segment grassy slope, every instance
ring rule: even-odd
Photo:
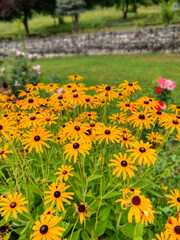
[[[180,54],[148,54],[138,55],[114,55],[92,56],[84,56],[62,57],[51,58],[41,59],[36,60],[35,64],[40,64],[42,68],[42,72],[49,75],[57,75],[62,81],[62,83],[65,83],[68,75],[74,74],[75,75],[81,75],[85,78],[85,82],[88,86],[106,83],[110,85],[117,85],[125,79],[131,81],[138,81],[143,89],[152,88],[152,80],[156,81],[160,77],[168,78],[177,82],[177,86],[174,92],[175,96],[175,102],[180,104]]]
[[[107,8],[103,8],[97,7],[96,9],[82,13],[80,19],[80,32],[92,32],[102,30],[122,30],[131,28],[135,28],[132,26],[120,26],[108,27],[109,25],[118,23],[129,22],[133,22],[138,20],[142,20],[148,22],[157,22],[161,21],[159,13],[160,9],[156,7],[152,6],[153,7],[140,7],[137,14],[131,13],[128,14],[128,19],[126,20],[122,19],[122,15],[121,10],[117,10],[115,7]],[[33,33],[40,33],[44,35],[55,32],[61,34],[70,34],[73,30],[72,20],[71,17],[65,17],[65,23],[58,26],[58,21],[50,16],[35,15],[29,22],[30,32]],[[24,29],[22,25],[19,20],[17,20],[11,23],[5,22],[0,22],[0,37],[5,36],[9,36],[15,34],[19,34],[20,39],[24,33]],[[174,17],[175,20],[180,20],[180,16],[177,12]]]

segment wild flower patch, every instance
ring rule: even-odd
[[[67,239],[71,240],[82,239],[132,239],[136,240],[147,239],[159,239],[180,240],[180,220],[179,216],[180,204],[180,197],[177,168],[180,161],[178,157],[180,136],[180,106],[170,105],[167,111],[160,111],[158,101],[148,96],[136,97],[136,91],[142,90],[137,82],[124,81],[118,87],[105,85],[87,87],[80,82],[83,78],[79,76],[71,75],[67,84],[63,85],[52,83],[45,85],[41,83],[33,83],[26,85],[26,89],[19,91],[18,102],[14,95],[0,95],[0,141],[0,176],[1,182],[0,211],[1,215],[0,228],[0,235],[2,239],[8,239],[15,234],[16,239],[50,240]]]

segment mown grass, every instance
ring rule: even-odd
[[[138,81],[144,91],[148,94],[148,91],[152,89],[152,81],[156,82],[159,77],[170,79],[176,82],[177,86],[173,92],[175,103],[180,102],[180,54],[159,54],[145,54],[123,55],[113,55],[91,56],[77,56],[65,57],[45,58],[37,59],[35,64],[41,64],[42,72],[46,75],[53,76],[57,76],[57,79],[59,79],[60,83],[65,83],[68,75],[82,75],[87,86],[94,85],[103,84],[116,85],[120,84],[124,79],[131,81]]]
[[[85,12],[80,15],[80,33],[89,32],[102,31],[125,30],[140,27],[141,23],[148,22],[161,22],[160,9],[159,7],[151,6],[149,7],[139,7],[137,13],[131,13],[133,12],[128,13],[128,19],[124,20],[122,17],[122,11],[114,7],[108,8],[102,8],[98,7],[95,9]],[[39,36],[45,36],[49,34],[55,34],[61,35],[73,33],[73,29],[72,18],[68,16],[64,18],[65,23],[58,25],[58,18],[53,18],[48,15],[45,16],[36,14],[29,22],[30,34],[39,34]],[[7,37],[9,36],[19,38],[23,38],[25,33],[24,28],[20,20],[16,20],[10,23],[8,22],[0,22],[0,37]],[[135,23],[140,22],[134,26],[132,25],[123,25],[118,26],[117,24],[121,23],[125,23],[128,22]],[[174,16],[174,20],[180,20],[180,15],[177,11]],[[147,27],[152,27],[151,25]],[[157,26],[162,26],[161,24]]]

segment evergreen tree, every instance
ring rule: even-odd
[[[79,14],[84,11],[85,4],[84,0],[56,0],[56,14],[61,16],[65,16],[68,15],[72,16],[74,28],[75,33],[76,32],[78,32],[79,26]]]

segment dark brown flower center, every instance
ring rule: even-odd
[[[84,133],[89,136],[90,134],[91,136],[91,130],[89,129]]]
[[[46,118],[46,121],[50,121],[51,119],[50,118]]]
[[[0,155],[3,155],[4,153],[4,151],[0,151]]]
[[[130,189],[130,191],[134,192],[134,189]]]
[[[139,150],[142,154],[143,153],[147,151],[146,150],[144,147],[140,147]]]
[[[162,112],[161,111],[157,111],[156,114],[158,115],[162,115]]]
[[[63,96],[61,95],[59,96],[58,97],[59,100],[63,99]]]
[[[144,120],[145,119],[145,115],[144,114],[140,114],[139,117],[139,119]]]
[[[76,92],[78,90],[74,89],[73,88],[72,92]]]
[[[123,160],[122,162],[121,160],[121,166],[126,167],[127,165],[127,161]]]
[[[130,107],[130,104],[128,103],[124,105],[127,107]]]
[[[131,83],[129,83],[128,86],[133,86],[133,84]]]
[[[175,123],[177,125],[179,123],[178,120],[174,120],[172,121],[174,125]]]
[[[108,135],[111,133],[110,130],[106,129],[108,130],[105,130],[105,134]]]
[[[80,127],[79,126],[75,126],[75,130],[78,131],[80,130]]]
[[[95,125],[96,124],[92,123],[91,122],[90,127],[94,127]]]
[[[144,104],[149,104],[149,101],[144,101]]]
[[[177,105],[177,108],[180,109],[180,105]]]
[[[78,149],[80,145],[78,144],[80,143],[74,143],[73,146],[74,149]]]
[[[56,191],[55,193],[54,191],[54,196],[55,198],[59,198],[61,196],[61,192],[60,191]]]
[[[11,202],[10,205],[11,208],[15,208],[17,204],[15,203],[17,202]]]
[[[4,114],[4,117],[8,117],[8,114]]]
[[[112,87],[108,86],[106,88],[107,91],[111,90],[111,88]]]
[[[26,93],[30,93],[31,92],[27,90]]]
[[[37,83],[33,83],[33,86],[37,86]]]
[[[119,96],[122,96],[122,93],[119,93]]]
[[[178,226],[175,226],[174,231],[176,234],[180,235],[180,225],[176,225]]]
[[[68,88],[71,88],[71,85],[67,85]]]
[[[85,205],[79,205],[78,210],[80,212],[85,212],[86,210],[86,209]]]
[[[0,130],[4,129],[3,128],[2,124],[1,126],[0,124]]]
[[[67,173],[67,171],[65,169],[62,173],[64,174],[62,175],[66,175]]]
[[[60,140],[60,137],[57,137],[57,140]]]
[[[178,197],[177,200],[180,204],[180,197]]]
[[[89,118],[91,115],[92,114],[88,114]]]
[[[48,215],[52,212],[48,211],[47,214]]]
[[[78,97],[78,94],[74,94],[73,97],[76,98]]]
[[[29,99],[28,101],[29,103],[33,103],[35,101],[33,99]]]
[[[30,117],[30,120],[35,120],[36,118],[37,117],[34,116]]]
[[[90,99],[88,98],[85,99],[86,102],[90,102]]]
[[[134,196],[132,199],[132,203],[137,206],[140,205],[141,201],[140,197],[138,196]]]
[[[124,139],[122,140],[127,141],[127,138],[125,137],[122,138]]]
[[[42,225],[40,228],[40,233],[42,234],[46,234],[48,231],[48,226],[46,225]]]
[[[36,141],[40,141],[41,137],[40,139],[40,135],[39,137],[38,135],[34,137],[35,142]]]

